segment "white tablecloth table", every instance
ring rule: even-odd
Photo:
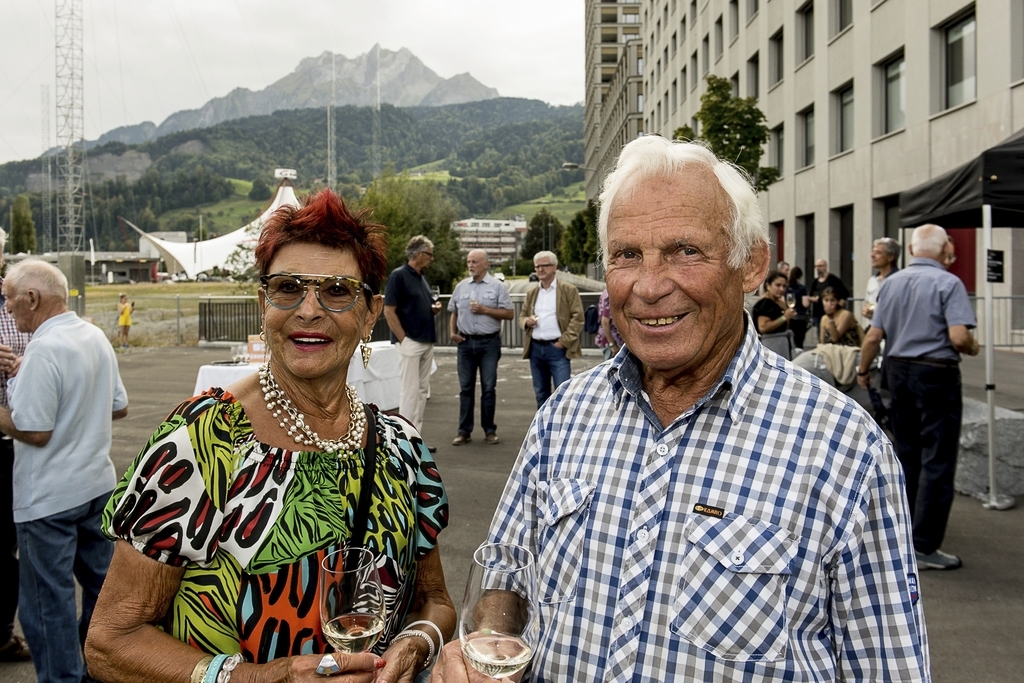
[[[393,345],[388,341],[370,342],[372,352],[369,367],[363,369],[361,353],[358,346],[350,362],[347,380],[352,384],[363,401],[374,404],[382,410],[395,410],[399,407],[401,382],[398,356]],[[257,371],[259,364],[220,365],[212,364],[201,366],[198,372],[194,392],[195,396],[211,387],[225,387],[232,383]]]

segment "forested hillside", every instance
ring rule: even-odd
[[[582,106],[552,107],[540,101],[503,98],[441,107],[381,108],[377,154],[374,149],[374,113],[370,107],[342,107],[334,110],[338,181],[339,190],[350,197],[360,194],[378,172],[390,167],[398,171],[431,163],[434,170],[447,170],[451,177],[443,191],[460,213],[481,215],[536,197],[582,179],[582,171],[561,171],[562,161],[582,161]],[[120,155],[130,149],[146,154],[153,162],[138,181],[91,176],[86,188],[86,237],[95,239],[97,249],[122,249],[134,246],[134,239],[115,225],[118,214],[147,230],[167,229],[160,217],[169,210],[215,202],[233,194],[230,179],[253,180],[260,178],[272,185],[274,168],[296,168],[300,190],[324,186],[327,174],[326,109],[303,109],[226,122],[213,127],[176,133],[139,145],[111,143],[89,151],[90,158],[103,154]],[[39,159],[0,165],[0,225],[4,223],[14,196],[28,193],[38,231],[40,227],[40,193],[27,191],[29,173],[39,173]]]

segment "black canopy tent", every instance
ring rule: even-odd
[[[900,194],[901,227],[914,227],[928,223],[935,223],[947,228],[983,228],[986,253],[992,250],[992,226],[1024,228],[1024,130],[1021,130],[964,165]],[[1014,505],[1013,498],[997,494],[995,469],[994,340],[992,282],[985,282],[985,331],[986,389],[988,409],[989,495],[985,506],[991,509],[1008,509]]]

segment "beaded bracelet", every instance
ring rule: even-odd
[[[229,683],[231,678],[232,672],[244,659],[240,653],[237,653],[229,657],[224,661],[219,672],[217,673],[216,683]]]
[[[406,625],[403,630],[408,630],[415,626],[422,625],[429,626],[436,632],[438,639],[437,647],[438,653],[445,643],[444,638],[440,629],[435,623],[429,620],[417,620]]]
[[[200,659],[193,669],[190,679],[190,683],[203,683],[209,666],[213,659],[212,656],[207,655]]]
[[[401,632],[392,638],[391,645],[402,639],[412,637],[419,637],[426,641],[428,645],[428,654],[425,660],[423,667],[425,669],[432,665],[435,653],[435,647],[432,638],[425,632],[417,630],[406,630]]]

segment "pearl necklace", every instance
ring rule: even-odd
[[[354,451],[361,448],[366,425],[366,418],[362,403],[352,385],[346,384],[346,391],[350,407],[350,428],[339,440],[324,440],[305,423],[304,415],[298,411],[277,383],[270,369],[269,361],[260,367],[258,374],[267,408],[275,419],[279,419],[279,425],[295,442],[322,452],[335,453],[339,451]]]

